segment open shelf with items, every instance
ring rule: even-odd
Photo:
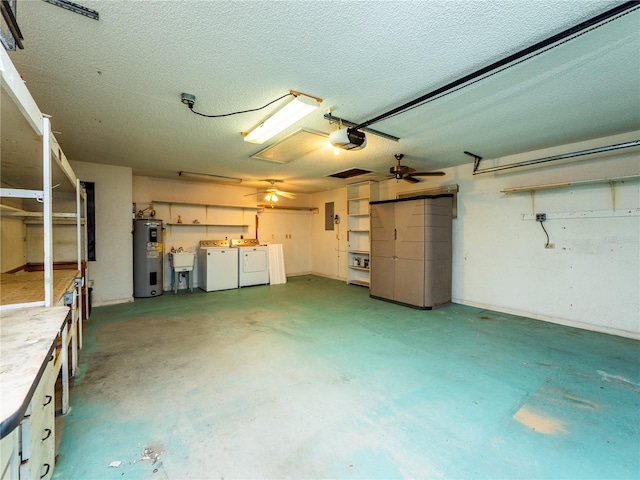
[[[219,227],[239,229],[243,230],[248,228],[249,224],[245,222],[244,215],[245,211],[249,211],[254,212],[259,210],[258,206],[248,205],[210,204],[202,203],[160,200],[152,200],[151,206],[156,205],[160,206],[159,211],[156,212],[156,218],[165,219],[165,225],[172,227]],[[238,218],[238,210],[242,217],[240,222],[236,221]]]
[[[377,200],[378,188],[377,183],[370,181],[362,181],[347,186],[347,283],[362,286],[369,287],[370,269],[370,217],[369,202]]]
[[[260,208],[258,206],[250,205],[241,205],[219,204],[211,204],[195,202],[176,201],[162,200],[152,200],[151,203],[154,204],[180,205],[191,206],[208,207],[223,208],[242,209],[257,210]]]
[[[318,213],[319,211],[318,207],[312,207],[290,206],[279,205],[267,204],[258,204],[258,207],[262,210],[276,210],[299,211],[308,211],[312,213]]]
[[[203,223],[198,222],[186,223],[168,222],[165,224],[170,226],[191,227],[235,227],[248,228],[248,224],[225,224]]]

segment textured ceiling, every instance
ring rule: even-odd
[[[473,160],[463,154],[464,149],[491,158],[640,129],[640,11],[635,11],[507,70],[426,105],[375,124],[371,127],[401,138],[398,143],[368,134],[366,149],[334,155],[330,148],[319,149],[282,165],[250,156],[301,127],[329,134],[335,127],[322,118],[328,108],[338,117],[361,123],[615,6],[620,2],[579,0],[497,1],[321,1],[254,2],[250,1],[76,1],[99,12],[99,22],[41,1],[18,1],[17,16],[26,49],[9,54],[43,112],[52,115],[52,125],[68,159],[133,167],[134,174],[172,178],[181,170],[243,178],[243,185],[259,187],[263,178],[282,178],[281,188],[296,192],[311,192],[340,187],[347,181],[325,177],[330,173],[357,166],[386,175],[397,153],[405,153],[404,163],[422,171],[469,163]],[[196,95],[195,110],[212,115],[259,107],[293,89],[324,98],[321,108],[262,146],[244,142],[240,132],[255,126],[271,109],[212,120],[194,115],[180,101],[181,91]]]

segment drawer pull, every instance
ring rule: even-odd
[[[41,479],[45,478],[48,474],[50,469],[50,464],[46,463],[42,465],[47,468],[44,474],[40,476],[40,480]]]
[[[47,428],[43,431],[46,432],[46,436],[40,440],[43,442],[48,439],[51,435],[52,434],[52,430]]]
[[[46,395],[45,397],[46,401],[47,402],[43,403],[43,407],[44,407],[50,404],[53,398],[51,395]]]

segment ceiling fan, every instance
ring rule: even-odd
[[[278,202],[278,197],[282,197],[292,199],[296,197],[295,193],[285,191],[275,188],[275,183],[282,183],[282,180],[272,179],[266,179],[261,181],[269,182],[272,186],[258,192],[246,195],[245,196],[255,195],[259,195],[263,194],[265,195],[264,199],[269,202]]]
[[[418,172],[413,168],[407,166],[401,165],[401,161],[405,154],[394,154],[397,161],[397,165],[392,166],[390,169],[390,175],[397,180],[402,180],[406,181],[410,183],[418,183],[420,180],[414,177],[421,176],[442,176],[446,174],[440,171],[428,172]]]

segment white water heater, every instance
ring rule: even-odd
[[[133,240],[133,261],[134,269],[133,273],[134,287],[134,297],[152,297],[162,295],[163,291],[163,281],[164,277],[163,270],[164,263],[163,256],[162,228],[163,228],[162,220],[150,219],[134,219]]]

